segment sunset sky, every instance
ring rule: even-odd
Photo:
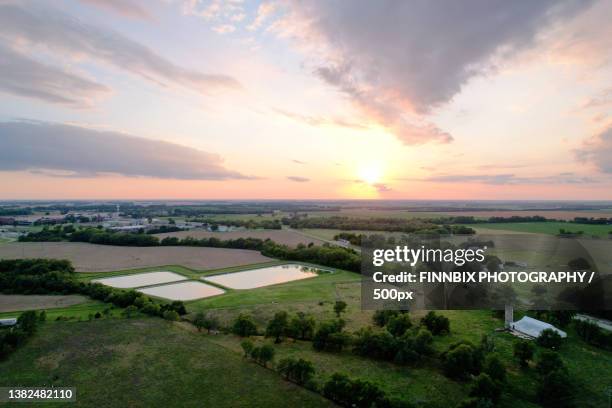
[[[310,1],[86,0],[28,1],[0,0],[0,199],[307,199],[330,198],[431,199],[612,199],[612,1],[423,1],[317,0]]]

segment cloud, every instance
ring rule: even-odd
[[[591,138],[584,143],[583,147],[575,151],[577,157],[580,161],[589,162],[595,165],[600,172],[612,174],[612,126],[606,129],[599,134]]]
[[[47,65],[38,62],[10,49],[0,45],[0,91],[24,97],[39,99],[46,102],[60,104],[75,108],[83,108],[90,107],[95,99],[110,93],[110,89],[87,78]]]
[[[223,24],[212,27],[212,30],[219,34],[228,34],[233,32],[237,29],[234,25],[228,24]]]
[[[217,155],[173,143],[142,138],[111,131],[101,131],[78,126],[41,122],[0,122],[0,171],[30,171],[62,173],[69,174],[75,177],[93,177],[105,174],[117,174],[131,177],[140,176],[169,179],[201,180],[245,179],[249,178],[237,172],[226,169],[221,158]]]
[[[136,19],[151,20],[152,16],[148,9],[145,8],[136,1],[132,0],[80,0],[81,2],[93,5],[94,6],[99,7],[123,16]]]
[[[583,109],[594,108],[606,107],[612,105],[612,88],[609,88],[602,91],[598,94],[590,99],[585,103],[584,103],[582,107]]]
[[[372,185],[377,189],[377,190],[380,194],[381,193],[392,191],[392,190],[390,187],[383,183],[376,183]]]
[[[380,1],[360,0],[341,2],[318,0],[305,2],[289,0],[285,13],[272,24],[270,30],[280,36],[294,40],[300,50],[306,53],[316,75],[343,93],[368,116],[387,128],[408,145],[433,141],[444,143],[452,140],[451,136],[427,120],[428,113],[451,100],[472,78],[492,72],[497,61],[503,60],[532,45],[539,31],[551,24],[576,14],[590,5],[588,1],[568,0],[562,1],[552,0],[512,2],[500,0],[492,1],[440,2],[426,0],[406,1],[384,0]]]
[[[308,178],[297,176],[288,176],[287,179],[291,181],[298,182],[307,182],[311,180]]]
[[[513,174],[496,174],[452,175],[437,175],[421,179],[411,178],[406,178],[402,180],[415,181],[419,181],[439,183],[474,183],[494,185],[513,185],[542,184],[574,184],[595,183],[598,181],[590,177],[576,175],[573,173],[566,172],[555,175],[538,177],[524,177]]]
[[[262,2],[258,7],[256,16],[254,20],[246,29],[253,31],[259,29],[266,20],[275,12],[277,8],[277,4],[273,2]]]
[[[297,164],[304,165],[307,163],[296,159],[293,159],[292,161]]]
[[[35,46],[43,46],[55,53],[61,53],[72,58],[84,58],[101,61],[159,84],[176,84],[205,93],[220,89],[240,88],[240,84],[233,77],[217,74],[207,74],[181,67],[154,52],[153,50],[114,31],[100,28],[86,22],[80,21],[59,11],[28,3],[28,8],[17,5],[0,5],[0,37],[22,45]]]
[[[273,111],[278,114],[286,118],[312,126],[316,127],[325,126],[336,126],[349,128],[359,130],[367,129],[367,126],[341,118],[334,118],[304,115],[287,111],[282,109],[274,108]]]

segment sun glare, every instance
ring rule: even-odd
[[[382,173],[382,169],[380,165],[375,163],[369,163],[361,166],[358,171],[358,176],[360,180],[368,184],[375,184],[381,181]]]

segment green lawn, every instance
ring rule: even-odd
[[[156,318],[138,319],[113,319],[88,322],[49,322],[25,345],[0,364],[0,386],[39,386],[76,387],[76,402],[69,406],[82,407],[267,407],[321,407],[333,405],[320,396],[283,380],[274,372],[243,360],[240,355],[212,342],[204,336],[184,329],[178,325]],[[60,404],[38,404],[34,406],[64,406]],[[14,407],[26,406],[15,402]]]

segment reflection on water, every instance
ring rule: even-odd
[[[172,300],[180,300],[185,301],[203,298],[218,295],[225,292],[221,289],[201,282],[191,281],[183,282],[146,288],[137,290],[148,295],[160,297]]]
[[[249,289],[309,278],[317,276],[317,274],[323,272],[318,269],[295,264],[282,265],[248,270],[239,272],[218,275],[202,278],[203,279],[233,289]]]
[[[186,280],[187,278],[181,275],[172,272],[164,271],[159,271],[157,272],[152,272],[137,274],[120,276],[108,278],[96,279],[92,280],[92,281],[116,288],[133,288],[159,284],[164,283]]]

